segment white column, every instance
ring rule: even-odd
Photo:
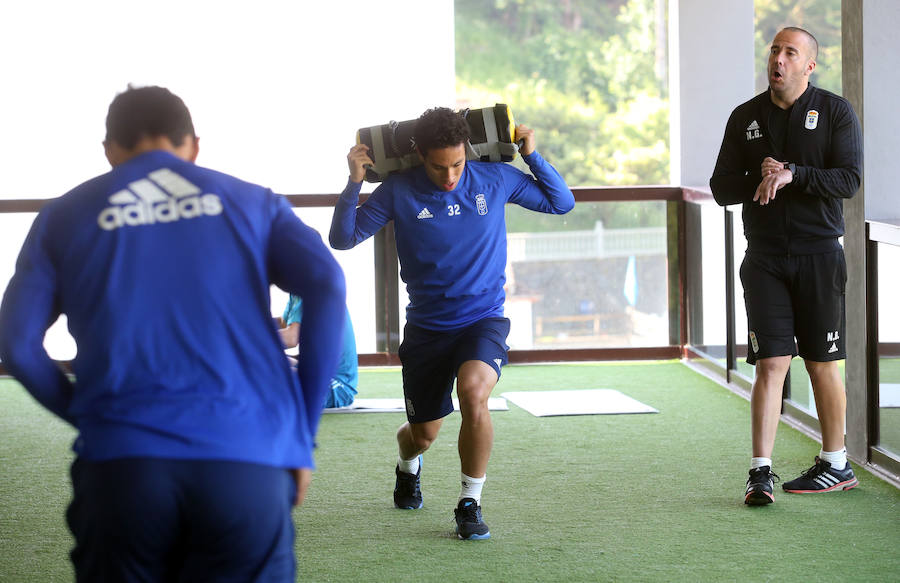
[[[734,108],[754,96],[754,9],[752,0],[729,1],[713,0],[669,0],[669,56],[671,184],[688,186],[707,186],[714,167],[728,117]]]
[[[900,219],[900,196],[896,174],[896,160],[900,147],[900,116],[896,115],[897,97],[900,93],[900,80],[896,60],[888,55],[897,55],[898,48],[897,35],[900,28],[900,3],[895,0],[864,0],[862,4],[863,28],[863,106],[865,117],[863,130],[865,165],[864,169],[865,197],[865,218],[871,220]]]

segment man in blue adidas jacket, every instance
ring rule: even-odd
[[[193,164],[199,149],[190,115],[182,100],[162,87],[142,87],[119,94],[109,107],[105,151],[113,170],[88,181],[47,205],[35,219],[0,307],[0,359],[39,402],[78,429],[72,473],[74,495],[66,517],[76,540],[71,556],[78,580],[154,581],[193,580],[294,581],[292,506],[301,502],[310,480],[315,431],[339,354],[345,300],[344,275],[317,233],[297,219],[287,201],[269,190]],[[269,282],[303,298],[308,308],[301,334],[301,357],[297,374],[290,369],[270,314]],[[63,313],[79,349],[73,363],[74,381],[61,372],[42,347],[44,331]]]
[[[493,440],[493,429],[487,402],[507,359],[509,320],[503,316],[506,247],[505,204],[509,202],[540,212],[562,214],[574,208],[574,197],[559,173],[536,152],[534,132],[520,124],[515,137],[523,143],[520,151],[534,178],[507,164],[465,161],[469,129],[463,116],[443,107],[427,111],[416,121],[415,142],[424,165],[390,177],[378,187],[362,206],[357,206],[366,164],[372,163],[365,145],[354,146],[348,155],[350,178],[335,208],[329,241],[335,249],[350,249],[393,220],[402,278],[407,285],[409,300],[403,344],[399,347],[408,420],[397,432],[399,448],[394,501],[398,508],[415,509],[423,507],[420,485],[421,456],[437,437],[443,418],[453,410],[451,392],[455,378],[462,418],[459,440],[462,488],[455,513],[458,536],[463,539],[488,539],[491,534],[481,515],[480,499]]]

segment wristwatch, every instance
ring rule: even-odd
[[[784,162],[783,167],[783,169],[791,170],[789,171],[793,174],[791,175],[796,175],[796,165],[793,163]]]

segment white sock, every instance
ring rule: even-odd
[[[844,448],[833,452],[827,452],[820,449],[819,458],[830,463],[832,468],[839,470],[845,469],[847,462],[846,449]]]
[[[755,469],[760,467],[767,466],[772,467],[772,462],[771,458],[761,457],[751,457],[751,469]]]
[[[404,460],[401,456],[398,462],[399,470],[402,472],[415,475],[419,472],[420,464],[420,457],[421,456],[417,455],[410,460]]]
[[[459,499],[470,498],[474,499],[479,506],[483,487],[486,480],[486,475],[480,478],[473,478],[461,472],[461,491]]]

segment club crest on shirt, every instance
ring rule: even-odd
[[[809,130],[813,130],[817,127],[819,112],[815,110],[809,110],[806,115],[805,120],[805,128]]]
[[[485,196],[484,194],[478,193],[475,198],[476,208],[479,215],[486,215],[488,212]]]

